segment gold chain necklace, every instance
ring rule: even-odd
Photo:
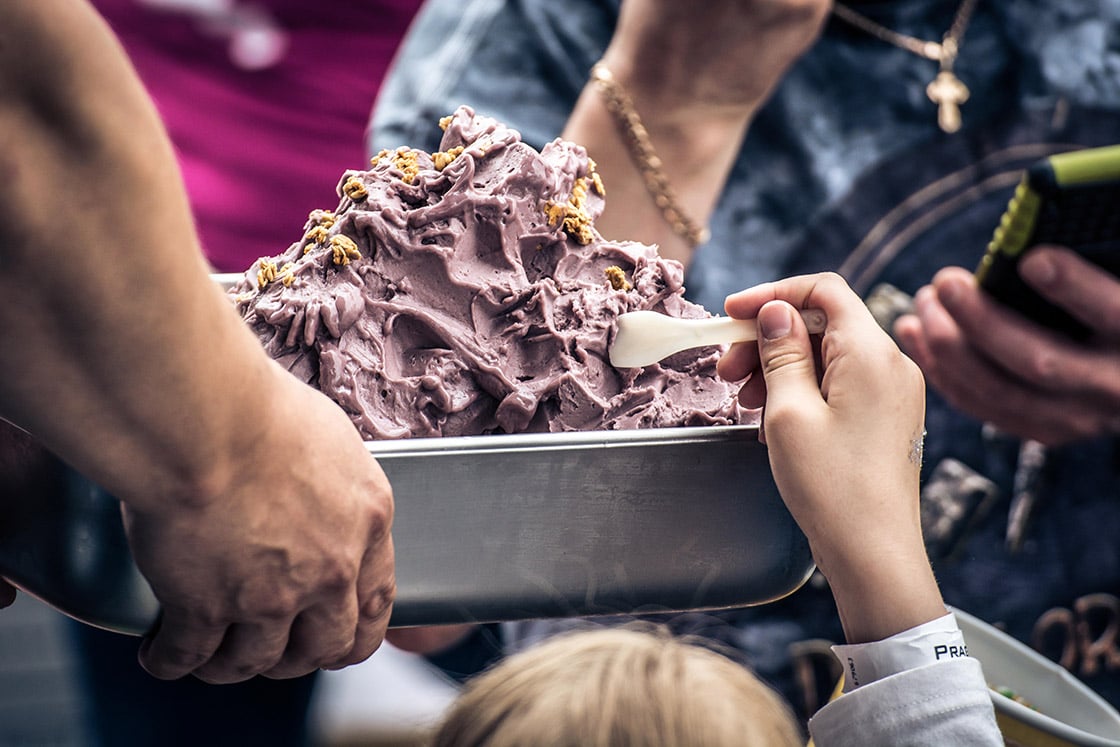
[[[969,99],[970,91],[953,72],[953,67],[959,52],[960,45],[978,0],[963,0],[950,27],[939,42],[929,41],[900,33],[882,25],[840,3],[836,3],[833,8],[834,15],[853,26],[877,38],[914,54],[939,63],[940,67],[939,73],[927,86],[926,93],[938,108],[938,124],[945,133],[957,132],[961,126],[960,105]]]

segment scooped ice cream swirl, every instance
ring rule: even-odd
[[[278,257],[258,259],[233,290],[239,310],[273,357],[343,406],[366,439],[540,431],[615,429],[735,423],[740,418],[732,387],[715,377],[716,348],[687,352],[645,369],[614,369],[606,358],[618,314],[648,308],[681,317],[707,317],[707,311],[683,299],[683,268],[641,243],[605,241],[593,227],[603,205],[603,187],[583,148],[558,139],[539,152],[521,141],[519,133],[463,107],[444,120],[445,135],[437,154],[404,148],[377,154],[370,170],[344,173],[337,210],[312,212],[302,239]]]

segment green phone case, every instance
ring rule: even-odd
[[[1062,309],[1043,299],[1019,277],[1017,263],[1031,247],[1040,244],[1052,244],[1069,247],[1099,266],[1120,276],[1120,145],[1057,154],[1039,161],[1028,169],[1016,189],[976,272],[979,283],[990,295],[1036,322],[1082,340],[1089,333],[1089,329]]]

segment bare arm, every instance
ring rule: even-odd
[[[700,225],[707,225],[752,118],[791,65],[817,38],[831,3],[821,0],[715,0],[699,6],[668,0],[624,0],[613,38],[602,60],[631,96],[684,212]],[[650,196],[594,81],[587,84],[562,135],[585,146],[598,166],[609,192],[606,208],[596,227],[608,238],[636,240],[660,245],[662,255],[688,263],[694,247],[675,234]]]
[[[729,315],[740,318],[758,317],[764,336],[758,345],[739,343],[719,363],[721,376],[736,381],[750,375],[739,397],[749,408],[764,405],[763,427],[778,488],[793,515],[806,534],[820,570],[828,578],[849,643],[877,641],[947,614],[928,560],[920,531],[919,502],[920,448],[924,414],[924,386],[918,367],[902,354],[839,275],[823,274],[765,284],[729,297],[726,306]],[[819,371],[804,323],[790,308],[822,308],[828,315],[828,326],[820,343]],[[774,333],[783,321],[788,331]]]
[[[325,398],[294,380],[268,358],[208,276],[169,143],[143,89],[111,34],[84,0],[37,0],[2,4],[0,16],[0,167],[4,194],[0,211],[0,414],[32,432],[54,451],[123,500],[133,553],[164,607],[162,627],[144,649],[143,661],[158,676],[175,677],[191,672],[213,681],[243,679],[261,671],[282,677],[365,659],[383,637],[393,591],[390,490],[345,415]]]
[[[0,218],[0,292],[7,301],[0,310],[5,342],[2,352],[4,413],[76,460],[95,479],[107,479],[106,466],[142,458],[150,468],[113,482],[138,508],[148,502],[195,498],[168,494],[188,477],[208,475],[221,482],[221,458],[254,437],[222,398],[207,395],[233,387],[246,396],[270,376],[267,364],[246,342],[247,334],[219,297],[199,250],[171,150],[150,104],[126,63],[84,2],[11,3],[0,12],[0,27],[6,29],[0,51],[0,129],[6,134],[0,153],[6,193]]]

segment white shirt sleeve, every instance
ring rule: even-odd
[[[968,656],[968,652],[962,633],[952,612],[943,616],[880,641],[861,644],[837,645],[831,648],[844,668],[844,681],[843,692],[848,693],[862,686],[891,675],[929,664]]]
[[[970,657],[943,660],[884,677],[841,696],[821,709],[808,723],[815,747],[1003,747],[1004,742],[995,719],[994,706],[979,662]]]

